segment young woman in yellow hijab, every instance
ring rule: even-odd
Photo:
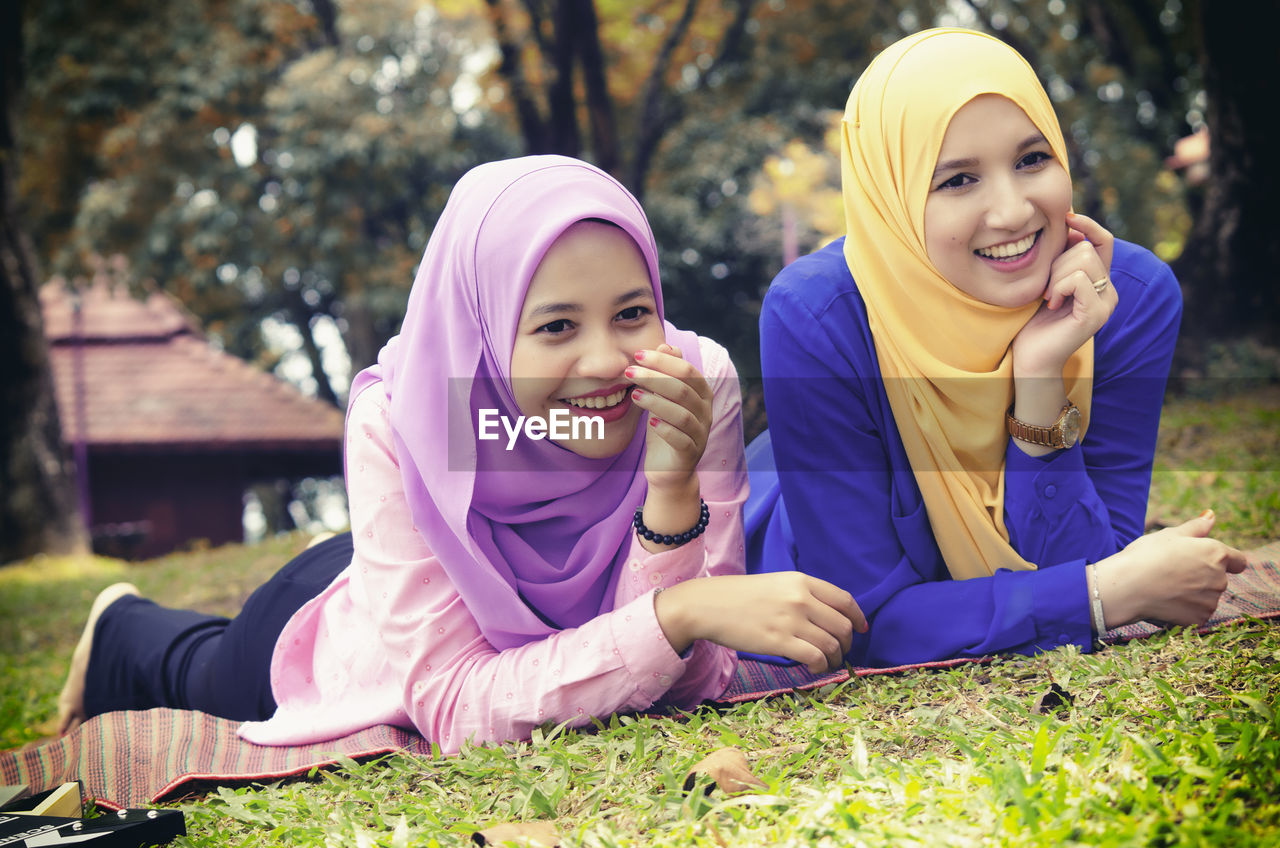
[[[1072,643],[1089,650],[1095,634],[1135,620],[1202,623],[1215,608],[1228,573],[1244,568],[1242,554],[1210,538],[1212,512],[1141,540],[1161,402],[1181,312],[1179,286],[1166,265],[1141,247],[1117,241],[1097,222],[1072,212],[1066,145],[1050,102],[1029,64],[994,37],[968,30],[932,29],[900,40],[874,59],[851,93],[843,122],[842,176],[847,236],[783,269],[766,295],[761,321],[762,361],[770,431],[748,449],[753,491],[746,509],[752,571],[802,570],[850,590],[869,619],[870,631],[855,637],[847,659],[856,664],[886,665],[999,652],[1029,653]]]

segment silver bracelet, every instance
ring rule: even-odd
[[[1095,633],[1100,636],[1107,632],[1104,614],[1096,571],[1096,563],[1087,565],[1087,583],[1091,592],[1091,618]]]

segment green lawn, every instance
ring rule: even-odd
[[[437,761],[399,755],[279,785],[228,790],[186,803],[190,845],[470,845],[472,831],[497,822],[554,820],[565,845],[1024,845],[1067,844],[1260,846],[1280,843],[1280,730],[1275,705],[1280,683],[1280,627],[1256,622],[1201,636],[1182,630],[1086,656],[1070,649],[952,669],[859,679],[815,693],[695,713],[678,719],[621,717],[587,734],[550,728],[529,743],[469,751]],[[234,546],[129,565],[107,559],[37,560],[0,570],[0,654],[4,685],[0,701],[0,747],[18,745],[50,733],[57,691],[88,605],[99,588],[125,577],[162,602],[232,612],[251,588],[305,543],[295,536],[248,548]],[[1165,414],[1150,511],[1150,523],[1173,523],[1210,506],[1218,512],[1220,537],[1244,548],[1280,537],[1280,389],[1269,387],[1224,400],[1173,399]],[[740,748],[767,789],[739,796],[683,790],[685,772],[704,755],[728,744]],[[1070,697],[1043,698],[1055,686]]]

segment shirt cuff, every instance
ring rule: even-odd
[[[637,535],[633,533],[631,549],[627,558],[626,573],[619,579],[629,582],[631,595],[649,594],[655,588],[670,588],[676,584],[700,575],[704,567],[707,548],[704,534],[683,545],[657,552],[651,552],[644,548]]]
[[[1006,503],[1036,503],[1042,516],[1050,519],[1064,515],[1088,496],[1088,476],[1080,444],[1039,457],[1033,457],[1026,454],[1011,441],[1006,453]]]
[[[652,592],[647,592],[614,612],[610,619],[613,637],[624,666],[634,682],[635,688],[647,698],[648,703],[657,702],[684,673],[685,663],[670,645],[657,620]]]
[[[1076,560],[1041,569],[1036,581],[1027,581],[1034,586],[1033,597],[1038,647],[1044,651],[1074,643],[1087,653],[1092,647],[1093,633],[1084,560]]]

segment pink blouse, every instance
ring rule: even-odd
[[[414,728],[449,754],[466,742],[484,743],[526,738],[543,723],[589,724],[590,718],[662,705],[690,707],[725,691],[736,664],[734,651],[700,640],[681,658],[666,641],[654,612],[654,590],[696,577],[744,572],[742,506],[748,494],[737,374],[724,348],[704,337],[699,341],[705,374],[714,391],[712,431],[698,469],[702,496],[712,513],[707,532],[687,545],[656,554],[646,551],[633,536],[625,574],[617,583],[613,609],[581,625],[516,648],[499,651],[488,643],[439,562],[417,533],[401,487],[384,397],[377,391],[362,392],[349,411],[346,438],[346,473],[354,547],[353,561],[327,589],[292,616],[275,644],[270,676],[278,708],[270,720],[242,723],[238,734],[248,741],[269,746],[325,741],[382,723]]]

